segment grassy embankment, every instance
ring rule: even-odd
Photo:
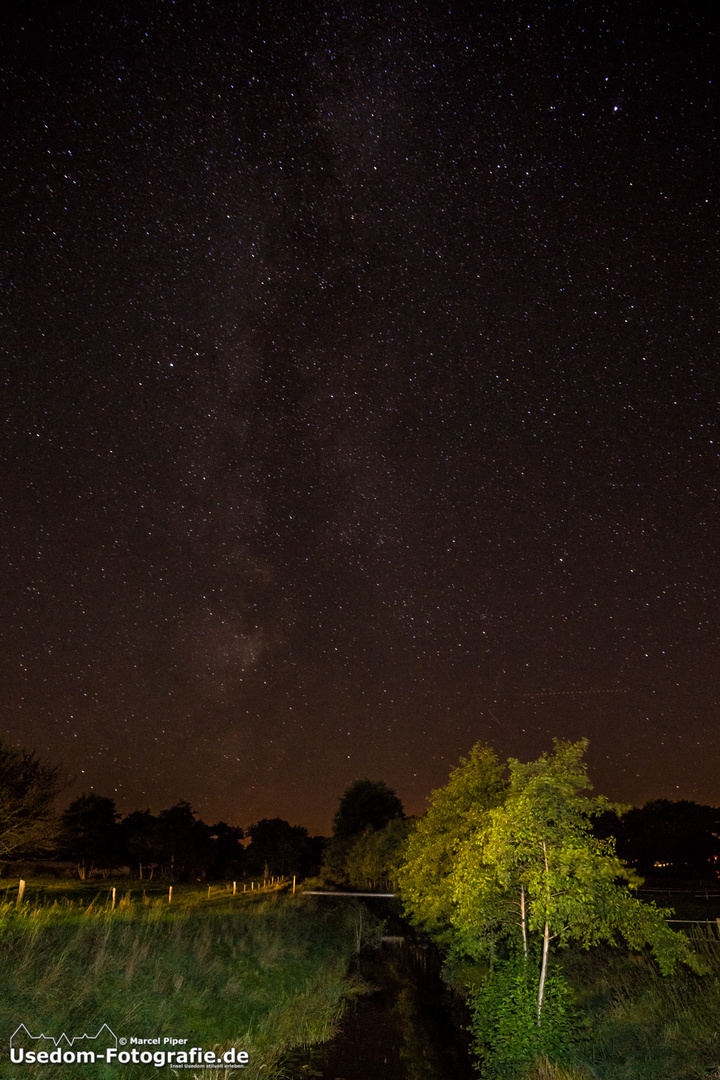
[[[176,888],[170,905],[166,893],[142,896],[136,885],[134,898],[118,891],[115,910],[110,907],[110,890],[29,885],[25,903],[18,909],[10,899],[0,907],[3,961],[0,971],[0,1077],[17,1077],[19,1067],[9,1061],[8,1039],[19,1024],[25,1023],[32,1035],[93,1035],[106,1023],[118,1037],[130,1038],[188,1038],[188,1045],[223,1051],[232,1046],[249,1054],[249,1067],[233,1075],[247,1077],[283,1077],[282,1059],[290,1048],[327,1040],[342,1010],[344,997],[355,989],[345,970],[358,945],[358,921],[354,909],[317,908],[311,899],[218,891]],[[93,1075],[121,1080],[166,1072],[151,1065],[97,1065],[92,1068]],[[78,1065],[21,1066],[30,1077],[37,1071],[47,1080],[78,1076]],[[225,1071],[184,1070],[185,1076],[221,1077]],[[41,890],[44,903],[36,903]]]

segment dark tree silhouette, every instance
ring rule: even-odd
[[[148,810],[142,811],[137,810],[126,816],[120,826],[124,854],[130,864],[137,864],[139,879],[143,879],[144,874],[152,878],[157,859],[155,849],[155,831],[159,820]]]
[[[22,850],[29,851],[49,842],[53,803],[66,784],[61,778],[59,768],[46,764],[31,751],[9,747],[0,742],[0,859]]]
[[[181,880],[191,878],[204,878],[212,859],[209,827],[199,820],[187,801],[181,801],[159,814],[154,831],[153,841],[158,862],[162,865],[165,872],[169,877]]]
[[[251,843],[247,849],[248,869],[251,874],[256,873],[266,877],[295,875],[304,876],[317,871],[320,861],[317,838],[311,838],[303,826],[293,826],[283,819],[274,819],[263,819],[249,828],[246,833],[251,837]]]
[[[599,824],[606,834],[616,836],[617,851],[622,859],[637,869],[642,875],[692,879],[716,877],[720,871],[720,809],[684,800],[674,802],[664,799],[650,801],[642,808],[632,808],[619,818],[608,818]]]
[[[354,782],[343,795],[333,821],[333,834],[328,845],[323,866],[323,875],[332,881],[345,884],[349,881],[347,861],[353,846],[366,831],[374,832],[385,828],[390,821],[405,817],[402,803],[394,791],[383,782],[364,779]]]
[[[242,828],[230,826],[223,822],[219,822],[209,828],[211,847],[211,857],[212,861],[209,867],[209,875],[216,879],[233,879],[244,875],[247,859],[245,849],[242,844],[244,833]]]
[[[404,817],[403,805],[395,792],[382,781],[372,781],[368,779],[362,779],[354,782],[343,795],[333,821],[333,837],[342,840],[359,837],[368,827],[374,830],[383,829],[391,819]]]
[[[121,835],[118,828],[115,804],[112,799],[92,793],[84,793],[74,800],[61,815],[60,822],[59,844],[62,854],[77,861],[79,875],[84,881],[95,867],[107,872],[117,863],[121,850],[120,843]]]

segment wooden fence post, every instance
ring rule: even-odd
[[[171,903],[172,899],[172,893],[173,889],[172,885],[169,887],[168,902]]]
[[[24,894],[26,883],[23,879],[20,879],[18,889],[18,894],[16,903],[16,907],[20,907],[23,901]]]

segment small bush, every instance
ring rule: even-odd
[[[475,1051],[478,1057],[480,1075],[489,1080],[514,1080],[540,1060],[564,1061],[576,1036],[577,1017],[565,979],[557,966],[551,967],[548,974],[541,1020],[537,1020],[538,966],[532,957],[527,961],[519,954],[501,962],[470,990],[470,998]]]

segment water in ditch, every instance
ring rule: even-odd
[[[358,973],[371,989],[368,993],[351,1001],[335,1038],[299,1065],[296,1076],[328,1080],[471,1080],[476,1075],[470,1063],[469,1040],[465,1030],[468,1018],[463,1006],[440,979],[437,961],[423,949],[412,944],[384,943],[381,948],[361,954]]]

